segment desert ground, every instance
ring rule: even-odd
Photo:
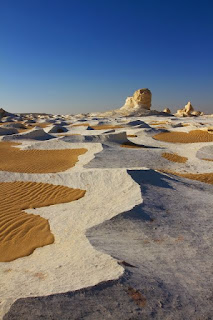
[[[5,320],[70,319],[125,319],[164,319],[209,320],[213,318],[212,246],[213,182],[213,117],[209,115],[187,116],[182,117],[164,113],[139,116],[87,114],[71,115],[22,114],[2,117],[0,124],[0,197],[1,201],[0,214],[0,318]]]

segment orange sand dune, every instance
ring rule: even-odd
[[[178,155],[178,154],[167,153],[163,153],[162,156],[163,157],[168,160],[174,162],[181,163],[185,163],[188,159],[187,157],[183,157]]]
[[[79,149],[48,150],[22,150],[12,147],[18,145],[18,143],[6,142],[0,142],[0,170],[5,171],[17,172],[34,173],[50,173],[64,171],[74,166],[78,160],[78,156],[83,154],[88,150],[83,148]]]
[[[182,177],[194,180],[197,180],[205,183],[212,184],[213,184],[213,173],[202,173],[198,174],[186,173],[182,173],[173,171],[165,170],[158,170],[158,171],[166,173],[171,174]]]
[[[166,142],[179,143],[191,143],[208,142],[212,142],[213,140],[213,135],[208,132],[209,131],[197,130],[193,130],[188,133],[182,132],[174,132],[176,131],[170,132],[165,132],[157,134],[153,136],[154,139]]]
[[[84,196],[85,191],[78,189],[74,189],[62,186],[58,186],[49,184],[30,182],[0,182],[0,189],[0,260],[2,262],[11,261],[20,257],[26,256],[32,253],[37,248],[50,244],[54,242],[54,237],[50,230],[50,227],[48,221],[38,215],[28,214],[23,210],[30,208],[37,208],[77,200]]]

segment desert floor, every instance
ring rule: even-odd
[[[162,319],[211,320],[213,313],[212,271],[213,255],[212,225],[213,205],[213,116],[177,118],[173,116],[158,116],[103,118],[90,115],[84,116],[21,115],[16,117],[3,118],[0,124],[0,272],[0,318],[5,320],[72,319],[102,320],[107,319]]]

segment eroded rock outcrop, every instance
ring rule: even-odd
[[[127,98],[123,107],[120,108],[120,111],[126,112],[131,111],[138,111],[142,109],[149,110],[150,110],[151,106],[151,101],[152,95],[150,90],[146,88],[142,89],[140,89],[134,92],[133,96],[131,97],[127,97]]]
[[[166,108],[162,111],[169,114],[171,114],[171,110],[168,108]]]
[[[124,105],[119,109],[111,110],[103,113],[99,113],[98,116],[110,117],[125,116],[129,117],[134,116],[141,116],[160,115],[165,116],[165,112],[161,112],[156,110],[151,110],[151,105],[152,95],[151,91],[147,88],[143,88],[143,89],[136,90],[133,95],[134,96],[128,97],[127,97]],[[170,115],[168,112],[168,116]]]
[[[191,106],[191,102],[188,102],[183,109],[179,109],[175,115],[175,116],[180,117],[197,116],[203,115],[203,112],[199,111],[195,111],[192,105]]]

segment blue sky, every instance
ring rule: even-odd
[[[96,111],[117,108],[123,104],[127,96],[132,95],[135,90],[145,87],[149,88],[153,93],[152,108],[159,110],[169,106],[173,111],[183,106],[190,100],[195,107],[213,114],[213,6],[212,1],[181,1],[97,0],[12,0],[0,0],[0,106],[11,112],[41,112],[67,114]]]

